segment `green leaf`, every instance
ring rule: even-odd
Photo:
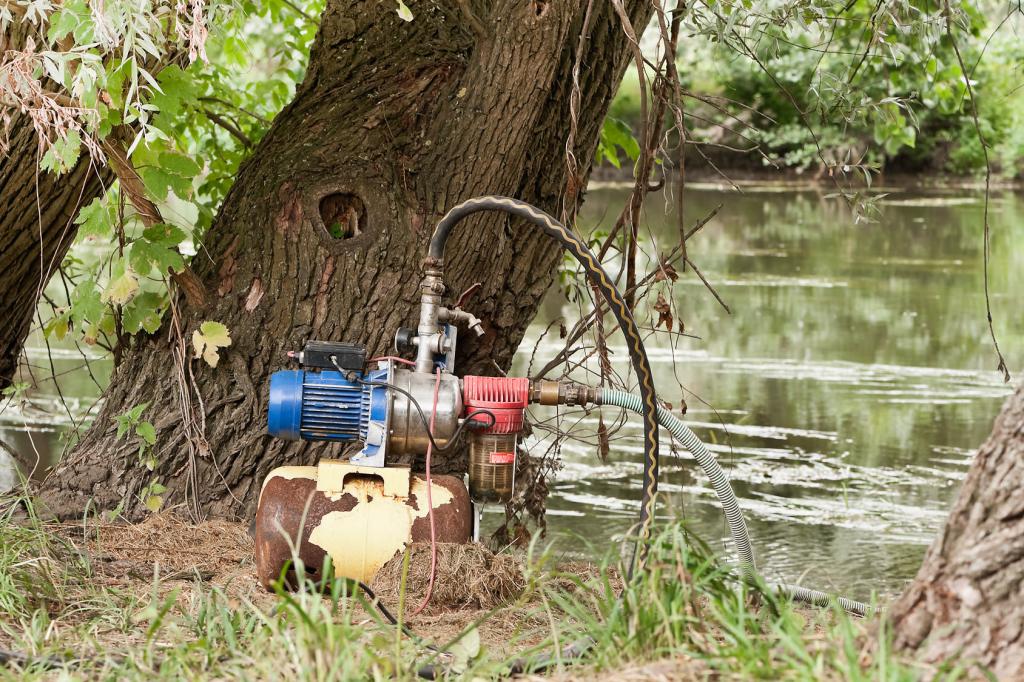
[[[159,201],[165,201],[172,186],[180,182],[180,177],[167,172],[159,167],[149,166],[141,169],[139,173],[147,190]]]
[[[119,415],[114,418],[118,426],[117,427],[116,438],[119,439],[125,435],[131,427],[131,423],[127,415]]]
[[[127,414],[132,421],[132,423],[136,423],[138,421],[142,414],[148,406],[148,403],[144,402],[136,405],[131,408]]]
[[[16,382],[4,388],[0,393],[5,396],[16,398],[22,397],[30,387],[30,384],[26,382]]]
[[[81,137],[77,131],[72,129],[67,132],[65,138],[57,138],[53,143],[49,151],[53,153],[53,162],[55,166],[52,170],[59,173],[63,173],[71,169],[79,158],[81,151],[82,141]]]
[[[156,442],[156,433],[154,425],[147,421],[140,421],[135,427],[136,434],[144,440],[148,444],[153,446]]]
[[[156,292],[144,292],[133,299],[122,311],[122,322],[126,331],[133,334],[143,330],[149,333],[155,333],[159,328],[161,323],[162,309],[165,303],[165,298]]]
[[[183,242],[187,237],[186,233],[181,229],[171,225],[163,224],[158,224],[148,228],[143,231],[143,238],[154,243],[164,244],[168,246],[176,246]]]
[[[77,25],[78,19],[73,12],[66,7],[63,7],[50,16],[50,25],[47,34],[48,40],[52,43],[56,42],[73,31]]]
[[[161,325],[161,316],[156,313],[150,313],[143,318],[141,322],[141,328],[151,334],[156,333],[159,329]]]
[[[599,145],[599,155],[603,155],[614,167],[619,168],[620,166],[618,157],[617,148],[621,148],[631,160],[635,161],[639,157],[640,147],[629,126],[621,120],[609,116],[605,119],[602,129]]]
[[[216,367],[219,360],[218,349],[230,346],[232,342],[228,328],[219,322],[205,321],[200,325],[200,329],[193,331],[192,340],[196,358],[202,357],[211,367]]]
[[[116,327],[114,317],[110,308],[108,307],[103,316],[99,324],[95,325],[95,329],[108,335],[111,335],[115,333]],[[95,338],[92,342],[95,343]]]
[[[61,172],[59,157],[55,149],[52,147],[46,151],[40,162],[40,169],[46,171],[58,174]]]
[[[182,177],[191,179],[200,173],[201,167],[192,159],[183,155],[174,153],[164,152],[159,155],[159,162],[161,167],[168,172]]]
[[[122,122],[121,111],[124,107],[124,84],[130,70],[127,61],[124,61],[106,72],[106,78],[105,91],[109,94],[112,104],[111,112],[116,112],[116,120],[112,113],[111,118],[115,125]],[[176,69],[179,67],[168,67],[167,70]]]
[[[105,201],[105,197],[98,197],[80,210],[74,221],[78,226],[78,237],[84,239],[95,239],[109,237],[113,232],[113,227],[116,221],[116,216],[112,202]]]
[[[129,254],[129,262],[135,271],[142,274],[148,274],[152,267],[156,267],[162,274],[166,274],[169,269],[179,271],[184,269],[184,260],[176,248],[170,247],[163,243],[153,242],[146,239],[139,239],[132,244]]]
[[[179,114],[186,103],[194,101],[197,96],[195,81],[178,66],[170,66],[162,70],[157,80],[162,92],[153,92],[149,101],[156,106],[161,113],[173,117]]]
[[[63,340],[66,336],[69,330],[69,321],[67,313],[53,318],[44,325],[43,330],[44,338],[48,339],[51,335],[55,336],[58,341]]]
[[[94,280],[89,279],[82,282],[75,288],[70,297],[71,308],[70,313],[71,320],[78,326],[82,326],[85,321],[98,323],[104,312],[105,308],[99,291]]]

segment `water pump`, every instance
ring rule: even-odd
[[[516,451],[530,392],[529,379],[469,376],[461,380],[448,372],[444,361],[435,362],[433,375],[404,368],[399,358],[389,357],[378,360],[374,369],[366,367],[365,348],[351,344],[310,341],[302,352],[290,354],[302,368],[277,371],[271,376],[268,427],[270,434],[283,439],[316,441],[363,442],[363,448],[349,459],[350,465],[383,468],[388,458],[425,454],[430,444],[444,451],[463,430],[469,430],[470,490],[473,501],[507,502],[513,494]]]
[[[363,444],[348,460],[321,460],[316,467],[282,467],[271,472],[264,485],[257,513],[257,567],[264,584],[269,586],[292,558],[296,545],[305,566],[318,567],[329,554],[336,574],[369,581],[378,568],[409,542],[427,540],[426,516],[433,515],[435,538],[446,542],[467,542],[474,533],[476,504],[509,502],[514,493],[517,446],[533,384],[526,378],[467,376],[461,379],[450,372],[460,323],[481,334],[480,320],[460,309],[449,309],[435,303],[432,287],[424,296],[430,316],[416,330],[400,329],[396,335],[396,350],[417,352],[416,362],[395,356],[367,359],[366,349],[358,344],[309,341],[301,351],[288,353],[298,367],[272,373],[269,390],[268,431],[281,439]],[[417,456],[448,450],[464,437],[469,451],[468,489],[460,477],[412,474],[409,465]]]

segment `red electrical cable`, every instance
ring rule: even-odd
[[[367,362],[374,362],[382,360],[389,360],[397,362],[403,364],[411,366],[415,366],[416,362],[394,356],[380,356],[372,358]]]
[[[426,607],[431,597],[435,580],[437,551],[434,514],[432,501],[431,465],[432,443],[428,442],[425,462],[428,512],[431,542],[431,566],[427,591],[422,602],[409,616],[416,616]],[[441,371],[438,367],[436,375],[431,415],[429,427],[431,436],[433,436],[441,377]]]

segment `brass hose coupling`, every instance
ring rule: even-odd
[[[591,404],[600,404],[600,389],[569,381],[533,380],[530,387],[530,402],[545,405],[585,406]]]

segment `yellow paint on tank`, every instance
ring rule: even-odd
[[[277,477],[288,479],[293,479],[300,478],[312,480],[317,480],[317,467],[311,466],[282,466],[274,469],[268,474],[263,483],[261,489],[261,495],[267,484],[272,478]]]
[[[427,483],[419,479],[412,479],[412,491],[416,496],[416,508],[408,506],[404,500],[385,496],[383,492],[383,482],[378,479],[358,478],[346,482],[343,494],[351,494],[357,498],[357,504],[348,512],[335,511],[324,515],[319,524],[310,534],[309,541],[325,550],[331,558],[336,574],[369,583],[384,563],[403,550],[411,538],[412,525],[416,519],[427,516]],[[454,500],[451,492],[433,483],[431,487],[433,505],[435,509]]]

